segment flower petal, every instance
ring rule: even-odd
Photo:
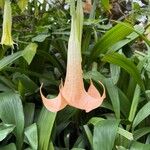
[[[86,112],[88,112],[100,106],[105,98],[106,96],[105,92],[105,88],[103,84],[100,82],[98,82],[102,85],[103,89],[103,92],[102,97],[99,92],[93,84],[92,80],[91,83],[91,84],[88,90],[87,94],[86,93],[83,101],[86,101],[84,100],[88,101],[86,105],[86,110],[85,108]],[[90,95],[87,95],[88,93]]]
[[[53,112],[57,112],[64,108],[67,104],[63,97],[62,98],[61,91],[56,98],[51,99],[47,99],[42,93],[42,86],[41,84],[40,91],[41,97],[44,105],[49,111]]]
[[[11,4],[10,0],[5,0],[4,10],[3,21],[3,31],[1,40],[1,44],[3,45],[12,46],[10,47],[14,48],[13,44],[14,44],[11,33],[12,27],[12,13]]]
[[[93,97],[97,99],[101,98],[101,97],[105,98],[106,96],[105,92],[105,88],[104,85],[100,82],[98,82],[102,85],[103,89],[103,92],[102,97],[99,92],[94,85],[92,81],[90,81],[90,86],[88,90],[88,94]]]
[[[104,90],[102,96],[101,96],[99,92],[95,87],[92,82],[91,80],[91,84],[88,90],[88,92],[87,92],[83,89],[79,89],[81,88],[76,86],[74,93],[69,94],[69,90],[64,92],[62,89],[62,94],[63,96],[70,106],[71,106],[87,111],[85,112],[89,112],[94,109],[95,109],[101,105],[103,101],[106,96],[105,94],[105,90],[104,86],[100,81],[100,83],[102,86]],[[71,89],[71,86],[75,86],[74,85],[70,85],[70,87]]]

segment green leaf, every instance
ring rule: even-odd
[[[36,53],[36,48],[37,50],[38,45],[34,43],[30,43],[22,52],[23,58],[26,60],[29,65],[31,65],[29,64],[33,61],[32,60],[34,57]]]
[[[91,124],[95,126],[95,125],[101,121],[106,120],[104,118],[98,117],[92,117],[88,122],[88,124]]]
[[[0,7],[3,8],[4,8],[4,0],[0,0]]]
[[[134,121],[133,122],[133,126],[132,124],[133,129],[141,122],[147,117],[150,115],[150,102],[149,102],[143,106],[139,111],[135,117]]]
[[[70,150],[84,150],[86,149],[80,148],[73,148]]]
[[[126,138],[131,141],[133,140],[133,134],[127,131],[122,128],[119,127],[118,129],[118,133]]]
[[[50,34],[41,34],[39,35],[35,36],[37,37],[32,38],[32,42],[43,42],[46,38],[50,36]]]
[[[15,86],[13,82],[12,82],[10,78],[9,80],[6,76],[0,75],[0,83],[2,83],[8,87],[9,88],[15,90]]]
[[[119,127],[117,133],[121,135],[130,140],[133,140],[133,134],[127,131],[122,128]],[[91,124],[95,126],[100,122],[104,120],[105,120],[105,119],[98,117],[95,117],[91,118],[88,122],[88,124]]]
[[[134,132],[134,139],[137,140],[143,136],[149,133],[150,133],[150,127],[143,127],[145,128],[141,128],[135,131]]]
[[[113,149],[116,136],[118,129],[119,121],[117,120],[104,120],[95,125],[94,129],[93,140],[93,149],[96,150],[100,150],[101,147],[104,150],[109,150]]]
[[[140,87],[137,85],[135,89],[134,95],[133,98],[131,107],[128,119],[131,123],[132,122],[135,116],[137,110],[138,102],[139,104],[140,92]]]
[[[35,122],[34,124],[33,124],[26,128],[24,133],[26,137],[27,141],[27,142],[31,147],[33,150],[37,150],[38,146],[38,139],[37,130],[37,126]]]
[[[85,147],[85,143],[84,138],[82,134],[81,133],[79,137],[78,135],[78,137],[73,147],[74,148],[78,148],[76,147],[80,148],[84,148]]]
[[[55,150],[53,145],[52,141],[50,141],[49,146],[49,150]]]
[[[1,70],[5,67],[13,62],[22,56],[22,52],[20,51],[18,52],[17,52],[13,54],[3,58],[3,59],[0,60],[0,70]]]
[[[10,144],[3,147],[0,147],[0,150],[17,150],[16,147],[17,146],[13,143]]]
[[[104,81],[108,92],[110,98],[113,106],[113,109],[115,113],[117,119],[121,118],[120,117],[120,104],[118,92],[117,88],[114,84],[112,80],[113,79],[108,79]]]
[[[24,108],[25,122],[25,127],[26,127],[32,124],[34,119],[35,105],[34,103],[25,103]]]
[[[145,30],[144,27],[143,27],[139,25],[135,25],[133,31],[136,31],[134,32],[133,32],[130,34],[124,39],[119,41],[115,44],[109,48],[109,51],[116,51],[120,49],[124,46],[126,45],[137,38],[138,37],[143,34]]]
[[[101,3],[104,9],[105,10],[109,11],[111,8],[111,4],[110,6],[109,0],[101,0]]]
[[[26,94],[31,94],[35,92],[38,88],[37,84],[34,83],[36,82],[34,82],[27,76],[23,74],[19,73],[15,73],[13,76],[13,81],[17,83],[17,85],[20,81],[23,87],[24,87],[25,93]]]
[[[48,149],[50,140],[53,127],[56,115],[56,113],[53,113],[49,111],[45,108],[43,106],[43,110],[42,108],[40,115],[38,119],[37,125],[38,129],[39,146],[37,147],[41,150],[46,150]]]
[[[88,126],[86,125],[83,126],[83,127],[85,131],[86,135],[91,146],[92,148],[93,146],[93,137],[91,132]]]
[[[130,150],[150,150],[150,144],[145,144],[137,142],[133,142],[133,143],[130,148]]]
[[[98,82],[101,81],[105,80],[105,78],[100,72],[96,71],[88,71],[90,72],[86,72],[84,75],[84,79],[92,79]]]
[[[12,124],[16,126],[14,130],[14,133],[16,137],[16,142],[18,150],[20,150],[22,146],[23,142],[23,138],[24,124],[24,119],[23,108],[20,97],[19,95],[13,92],[3,92],[5,93],[0,93],[0,99],[1,97],[0,104],[0,117],[3,122],[7,124]]]
[[[119,66],[126,70],[134,79],[141,87],[143,89],[144,89],[144,85],[139,72],[137,68],[131,60],[122,55],[118,53],[108,53],[110,54],[106,54],[103,58],[103,61],[105,61]]]
[[[112,79],[114,84],[117,84],[118,81],[120,76],[120,67],[113,64],[110,64],[111,78]]]
[[[112,46],[116,43],[123,39],[131,33],[133,32],[133,29],[128,27],[127,26],[131,26],[130,24],[124,23],[118,23],[118,24],[111,29],[112,30],[107,31],[103,37],[99,39],[97,43],[95,45],[92,51],[91,56],[93,58],[94,58],[98,57],[101,53],[106,53],[109,49]],[[128,25],[126,26],[124,24]]]
[[[13,62],[17,60],[18,58],[23,57],[24,57],[24,58],[28,63],[29,64],[30,64],[36,52],[37,46],[37,44],[33,43],[30,44],[22,51],[17,52],[11,55],[7,56],[0,60],[0,70],[1,70],[5,67],[9,65]]]
[[[76,109],[72,107],[68,107],[64,108],[61,112],[57,114],[57,124],[62,124],[60,123],[67,122],[68,124],[68,120],[77,113],[77,109]],[[62,116],[63,114],[63,118]]]
[[[116,146],[117,148],[117,150],[129,150],[124,147],[120,146]]]
[[[24,11],[28,4],[28,0],[19,0],[18,3],[18,5],[22,12]]]
[[[125,94],[118,88],[118,92],[120,101],[120,109],[123,115],[127,117],[128,117],[130,109],[130,107],[131,105],[129,100]]]
[[[6,138],[6,136],[14,130],[15,126],[11,124],[6,124],[0,123],[0,141],[1,141]]]

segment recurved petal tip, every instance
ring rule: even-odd
[[[57,112],[64,108],[67,104],[63,97],[62,96],[60,92],[57,97],[52,99],[48,99],[43,95],[42,90],[43,83],[42,83],[40,88],[40,92],[42,100],[44,105],[49,111],[53,112]]]
[[[88,93],[90,97],[87,97],[87,102],[88,100],[85,111],[88,112],[89,112],[94,109],[95,109],[101,105],[103,101],[106,96],[105,92],[105,88],[103,84],[100,82],[98,82],[102,85],[103,89],[103,92],[102,97],[99,92],[93,84],[92,80],[91,83],[91,84],[88,90],[87,95]]]

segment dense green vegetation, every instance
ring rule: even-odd
[[[99,81],[103,83],[106,89],[106,97],[100,107],[88,113],[84,111],[68,106],[56,113],[50,112],[43,106],[39,89],[43,82],[43,94],[54,98],[59,92],[59,86],[62,80],[64,81],[66,75],[67,53],[71,24],[71,19],[69,7],[69,1],[47,1],[41,2],[37,0],[28,1],[28,0],[11,0],[12,18],[12,38],[14,42],[12,46],[1,41],[0,52],[0,150],[82,150],[150,150],[150,48],[150,29],[149,25],[150,17],[150,6],[149,1],[140,1],[143,5],[133,1],[126,3],[126,1],[93,0],[91,13],[84,13],[84,22],[81,47],[82,57],[82,64],[84,83],[87,89],[91,79],[101,94],[102,88]],[[0,0],[0,34],[2,38],[4,26],[4,4],[9,0]],[[11,26],[11,17],[6,19]],[[9,38],[7,37],[7,43]]]

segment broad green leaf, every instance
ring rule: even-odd
[[[98,150],[102,149],[105,150],[109,150],[113,149],[116,136],[118,129],[119,121],[117,120],[104,120],[95,125],[94,129],[93,140],[93,148],[94,150]]]
[[[120,104],[118,92],[117,88],[114,84],[112,80],[113,79],[108,79],[104,81],[108,92],[110,98],[113,106],[113,109],[115,113],[117,119],[121,118],[120,117]]]
[[[0,70],[1,70],[8,65],[9,65],[18,59],[18,58],[23,57],[28,63],[29,64],[30,64],[36,52],[37,46],[37,44],[33,43],[30,44],[22,51],[17,52],[8,56],[7,56],[0,60]]]
[[[73,147],[74,148],[78,148],[76,147],[80,148],[84,148],[85,146],[84,136],[81,134],[77,139]]]
[[[73,148],[70,150],[84,150],[86,149],[80,148]]]
[[[69,120],[65,121],[67,122],[62,122],[60,123],[56,121],[57,127],[55,131],[57,137],[58,136],[59,136],[60,133],[64,131],[62,130],[65,130],[67,128],[71,121]]]
[[[113,108],[111,104],[107,101],[103,101],[102,105],[99,107],[105,108],[109,110],[113,111]]]
[[[98,117],[92,117],[88,122],[88,124],[91,124],[95,126],[95,125],[101,121],[106,120],[104,118]]]
[[[11,90],[11,89],[2,83],[0,83],[0,91],[3,92]]]
[[[133,140],[133,134],[127,131],[122,128],[118,127],[118,129],[117,133],[121,135],[130,140]],[[105,120],[105,119],[98,117],[95,117],[91,118],[88,122],[88,124],[91,124],[95,126],[100,122],[104,120]]]
[[[135,117],[135,119],[134,119],[132,127],[134,128],[147,117],[150,115],[150,102],[147,103],[140,109]]]
[[[138,130],[134,131],[134,139],[137,140],[143,136],[149,133],[150,133],[150,127],[143,127],[145,128],[136,129]]]
[[[88,126],[86,125],[83,126],[83,127],[85,131],[87,138],[91,146],[92,148],[93,146],[93,137],[91,132]]]
[[[36,53],[36,48],[37,50],[38,45],[34,43],[30,43],[22,52],[23,58],[26,60],[29,65],[31,65],[29,64],[33,61],[32,60],[34,57]]]
[[[118,81],[120,76],[120,67],[113,64],[110,64],[111,78],[114,84],[117,84]]]
[[[52,141],[50,141],[49,146],[49,150],[55,150],[53,145]]]
[[[24,133],[25,135],[27,140],[26,140],[29,145],[30,145],[33,150],[37,150],[38,148],[38,139],[37,130],[37,126],[35,122],[34,124],[33,124],[26,128]]]
[[[56,115],[56,113],[53,113],[49,111],[45,108],[43,106],[43,110],[42,108],[40,115],[38,119],[37,125],[38,129],[38,145],[39,143],[38,148],[41,150],[46,150],[48,149],[50,140],[53,127]]]
[[[11,80],[12,79],[9,79],[6,77],[2,75],[0,75],[0,82],[2,83],[11,89],[15,90],[13,89],[15,89],[15,85],[14,84]]]
[[[111,7],[110,2],[109,4],[109,0],[101,0],[101,3],[104,9],[108,11],[110,11]]]
[[[147,136],[145,144],[150,144],[150,134],[147,135],[149,136]]]
[[[15,126],[11,124],[6,124],[0,123],[0,141],[1,141],[6,138],[6,136],[14,130]]]
[[[123,130],[125,129],[119,127],[118,129],[118,133],[126,138],[131,141],[133,140],[133,134],[127,131],[128,130]]]
[[[25,92],[24,94],[30,94],[34,93],[38,88],[37,84],[34,83],[36,82],[34,82],[27,76],[23,74],[19,73],[15,73],[13,76],[13,81],[17,84],[19,84],[19,81],[21,83],[24,89],[24,93]]]
[[[133,32],[133,29],[128,27],[127,26],[132,26],[130,24],[124,23],[118,23],[118,24],[111,29],[112,30],[107,31],[103,37],[98,40],[93,49],[91,55],[92,58],[96,58],[97,57],[102,53],[106,53],[109,49],[112,46],[116,43],[123,39],[131,33]],[[128,25],[126,26],[123,24],[127,24]]]
[[[137,38],[138,37],[140,37],[138,36],[143,34],[145,30],[144,27],[143,27],[139,25],[135,25],[133,31],[136,31],[134,32],[133,32],[130,34],[124,39],[119,41],[115,44],[109,48],[109,51],[116,51],[120,49],[124,46],[126,45]]]
[[[105,61],[119,66],[126,70],[134,79],[142,88],[143,89],[144,89],[144,85],[139,72],[137,68],[131,60],[120,54],[116,53],[108,53],[110,54],[106,54],[103,58],[103,61]]]
[[[150,144],[145,144],[137,142],[133,142],[130,148],[130,150],[150,150]]]
[[[120,146],[116,146],[117,150],[129,150],[124,147]]]
[[[88,71],[90,72],[86,72],[84,75],[84,79],[92,79],[98,82],[98,81],[102,81],[106,79],[105,78],[100,72],[96,71]]]
[[[130,109],[130,107],[131,105],[129,100],[125,94],[118,88],[118,92],[120,101],[120,110],[124,116],[128,117]]]
[[[38,50],[37,52],[37,56],[38,55],[48,61],[53,64],[54,67],[59,68],[57,69],[61,72],[59,73],[63,72],[63,67],[61,63],[60,63],[58,59],[55,55],[51,55],[50,53],[40,50]]]
[[[20,51],[18,52],[17,52],[11,55],[7,56],[0,60],[0,70],[1,70],[5,67],[13,62],[22,56],[22,52]]]
[[[35,36],[37,37],[32,38],[32,42],[43,42],[46,38],[50,36],[50,34],[41,34],[39,35]]]
[[[57,121],[56,119],[58,125],[59,124],[60,124],[64,122],[68,122],[68,120],[78,112],[78,110],[72,107],[66,107],[66,108],[61,111],[61,112],[57,114]],[[63,114],[63,118],[62,116]]]
[[[28,103],[26,102],[24,106],[24,110],[25,120],[25,127],[26,127],[32,124],[33,123],[35,108],[35,104],[33,103]]]
[[[4,8],[4,0],[0,0],[0,7],[3,8]]]
[[[137,85],[135,89],[133,98],[131,106],[129,115],[128,119],[131,123],[132,122],[135,116],[137,110],[138,102],[139,104],[140,92],[140,87]]]
[[[0,150],[17,150],[16,145],[13,143],[10,144],[3,147],[0,147]]]
[[[28,2],[28,0],[19,0],[18,3],[18,5],[22,12],[24,11],[27,6]]]
[[[13,92],[3,92],[5,93],[0,93],[0,118],[3,122],[7,124],[11,124],[15,125],[14,133],[16,137],[16,141],[17,149],[20,150],[22,146],[23,142],[23,138],[24,124],[24,119],[23,108],[21,100],[19,95]]]

